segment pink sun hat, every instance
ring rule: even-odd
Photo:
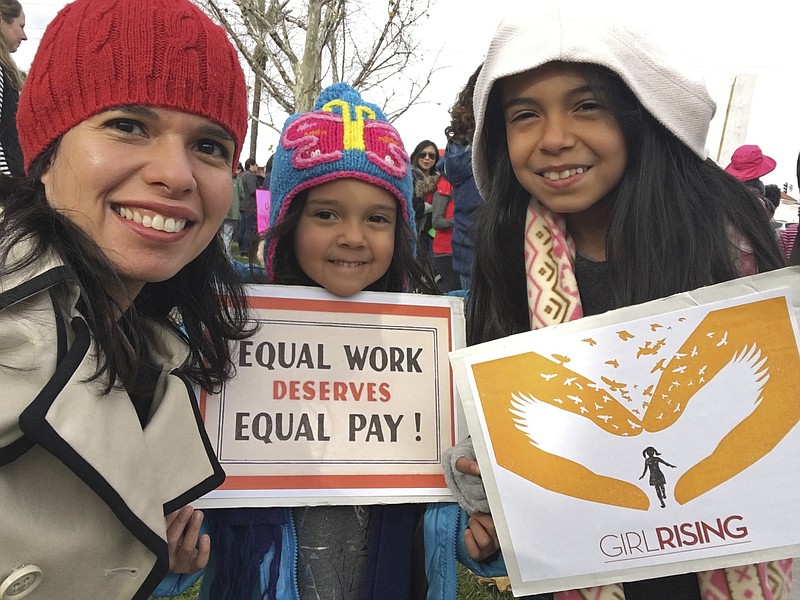
[[[745,181],[762,177],[775,169],[776,165],[776,161],[770,157],[763,154],[759,146],[755,145],[743,145],[736,149],[731,158],[731,162],[725,169],[725,171],[740,181]]]

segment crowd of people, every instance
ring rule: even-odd
[[[716,107],[706,88],[635,29],[599,22],[569,8],[502,22],[483,60],[454,99],[443,153],[432,140],[422,140],[411,152],[379,107],[344,82],[324,88],[312,110],[287,119],[274,156],[261,168],[254,157],[238,162],[248,125],[247,88],[236,50],[223,30],[189,0],[74,0],[47,27],[25,81],[10,56],[25,39],[25,16],[17,0],[0,0],[0,372],[7,390],[0,404],[0,598],[120,599],[176,596],[202,578],[199,598],[214,600],[456,600],[456,560],[487,577],[506,573],[500,544],[469,437],[447,452],[442,467],[457,503],[313,506],[195,510],[190,503],[221,485],[225,476],[203,427],[194,388],[215,392],[237,373],[233,344],[253,334],[241,270],[233,259],[233,247],[264,274],[246,281],[318,287],[345,299],[364,291],[466,295],[467,344],[477,344],[800,262],[795,228],[774,228],[775,193],[761,182],[776,164],[755,145],[741,146],[724,169],[709,159],[704,143]],[[530,598],[790,600],[791,559],[565,591]],[[336,140],[337,126],[366,117],[379,127],[385,156],[370,149],[365,128],[350,130],[338,147],[320,150],[320,139]],[[564,310],[548,309],[555,294]]]

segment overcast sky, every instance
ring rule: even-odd
[[[800,1],[764,0],[749,3],[717,0],[672,0],[668,2],[645,2],[630,0],[611,0],[604,3],[612,15],[637,20],[672,52],[704,74],[709,91],[717,103],[717,112],[710,129],[707,146],[715,160],[734,75],[745,75],[755,80],[747,130],[740,132],[735,147],[744,143],[757,144],[778,163],[775,172],[764,177],[765,183],[793,183],[794,197],[798,197],[795,167],[800,145],[800,64]],[[396,124],[407,145],[413,148],[418,141],[428,138],[438,143],[445,143],[443,131],[449,122],[447,111],[463,83],[482,60],[502,15],[520,14],[516,7],[538,5],[542,0],[438,0],[428,24],[434,33],[424,42],[427,48],[436,48],[444,44],[439,63],[443,67],[431,88],[428,98],[438,104],[421,106],[400,118]],[[729,153],[719,158],[724,167],[729,161]],[[737,135],[729,129],[726,138]]]
[[[797,33],[800,22],[800,3],[795,0],[761,0],[749,3],[718,0],[672,0],[668,2],[645,2],[630,0],[609,0],[605,3],[611,16],[638,20],[671,50],[705,74],[708,87],[718,106],[707,144],[715,159],[734,75],[745,75],[752,82],[752,100],[746,132],[727,131],[726,138],[737,137],[736,142],[757,144],[778,162],[777,170],[763,178],[765,183],[794,184],[793,197],[798,197],[795,165],[800,146],[800,37]],[[395,122],[409,150],[425,137],[444,145],[444,129],[449,122],[447,111],[468,76],[482,60],[491,38],[502,16],[518,14],[518,6],[535,7],[542,0],[436,0],[425,28],[418,33],[427,58],[439,54],[439,70],[425,96],[425,101]],[[61,0],[23,0],[29,41],[23,43],[15,58],[20,67],[27,70],[45,26],[65,3]],[[264,163],[268,155],[266,147],[275,143],[277,135],[261,129],[265,149],[258,158]],[[725,166],[729,156],[723,155],[720,161]]]

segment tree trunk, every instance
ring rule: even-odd
[[[250,126],[250,148],[248,157],[256,157],[260,112],[262,97],[263,83],[261,77],[256,73],[254,79]],[[263,50],[260,46],[256,51],[255,61],[260,65],[265,66],[266,62],[266,57]],[[257,0],[259,14],[263,14],[265,10],[265,0]]]
[[[322,8],[324,4],[324,0],[309,0],[308,4],[307,27],[303,57],[298,68],[295,89],[295,112],[307,112],[313,109],[314,101],[321,91],[321,64],[322,42],[320,34]]]

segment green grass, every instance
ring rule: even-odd
[[[513,599],[513,595],[510,591],[504,592],[498,591],[497,587],[480,582],[477,577],[460,564],[457,564],[457,579],[458,583],[457,600],[500,600]]]
[[[496,587],[479,582],[476,576],[460,565],[458,565],[458,589],[457,600],[511,600],[514,596],[509,592],[499,592]],[[200,581],[191,588],[179,596],[173,597],[178,600],[195,600],[198,598]],[[152,597],[151,600],[157,600]]]
[[[233,258],[239,262],[245,264],[249,264],[249,257],[246,257],[240,254],[238,243],[234,240],[231,245],[231,253]]]
[[[172,597],[176,600],[195,600],[198,598],[200,586],[200,580],[196,584],[187,590],[182,594]],[[158,599],[151,597],[150,600],[158,600]]]

